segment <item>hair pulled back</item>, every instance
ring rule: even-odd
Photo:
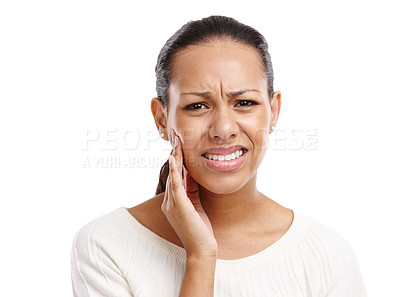
[[[273,71],[271,59],[268,49],[268,45],[263,35],[253,28],[239,22],[232,18],[224,16],[212,16],[196,21],[190,21],[184,25],[173,35],[168,40],[160,51],[155,69],[156,75],[156,85],[157,97],[167,108],[169,100],[168,95],[168,90],[171,80],[171,71],[173,59],[177,52],[191,45],[210,42],[223,38],[225,38],[243,44],[250,46],[257,50],[264,66],[265,73],[268,83],[268,93],[271,100],[273,93]],[[168,159],[161,168],[160,172],[159,181],[156,191],[156,195],[165,191],[166,182],[169,171]]]

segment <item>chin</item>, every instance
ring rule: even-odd
[[[228,176],[227,177],[213,178],[212,177],[199,180],[199,183],[201,187],[212,193],[221,195],[226,194],[230,194],[234,193],[239,190],[247,183],[248,179],[240,178],[231,179],[233,178]]]
[[[226,195],[234,193],[240,189],[240,187],[234,187],[230,188],[224,187],[218,186],[220,187],[202,187],[209,192],[214,193],[212,194],[222,195]]]

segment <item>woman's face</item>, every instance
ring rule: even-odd
[[[234,42],[226,41],[214,41],[216,42],[192,46],[179,51],[173,61],[167,117],[167,130],[169,136],[173,128],[182,140],[185,166],[190,175],[203,187],[214,193],[221,194],[227,194],[235,192],[245,185],[255,174],[265,154],[270,126],[276,122],[278,116],[280,104],[280,94],[276,93],[273,98],[276,102],[272,111],[268,96],[268,85],[264,74],[263,65],[255,49],[251,47]]]

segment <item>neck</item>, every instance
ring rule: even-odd
[[[259,192],[256,187],[256,174],[243,187],[233,193],[225,194],[219,194],[211,192],[199,185],[201,203],[205,212],[210,220],[214,230],[216,229],[223,230],[233,230],[241,227],[250,225],[256,219],[257,215],[265,204],[262,203],[267,202],[268,198]]]

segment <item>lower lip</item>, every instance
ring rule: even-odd
[[[208,159],[203,156],[202,157],[208,167],[217,171],[231,171],[236,169],[240,167],[243,163],[247,154],[247,151],[244,151],[242,155],[239,158],[227,161],[220,161],[212,160]]]

